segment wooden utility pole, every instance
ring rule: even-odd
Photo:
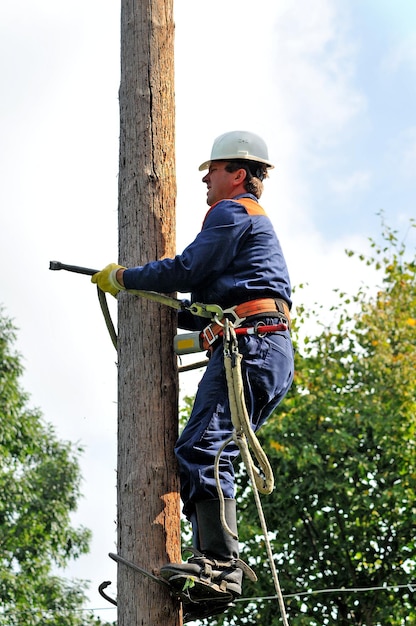
[[[118,554],[151,571],[170,561],[180,561],[180,537],[178,479],[173,449],[177,436],[178,386],[176,361],[173,351],[173,339],[176,329],[176,313],[164,306],[123,293],[119,295],[118,386]],[[175,254],[175,198],[176,194],[174,124],[174,41],[173,0],[121,0],[120,164],[119,171],[119,263],[131,267]],[[118,568],[118,626],[178,626],[182,622],[178,605],[162,587],[120,564]]]

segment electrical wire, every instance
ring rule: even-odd
[[[371,587],[345,588],[347,587],[301,591],[288,594],[283,594],[284,599],[291,598],[302,597],[315,595],[335,593],[365,593],[379,591],[387,591],[403,589],[407,589],[411,593],[416,593],[416,580],[408,583],[385,585]],[[259,596],[240,598],[235,598],[234,603],[244,603],[268,601],[273,601],[277,599],[276,595],[271,596]],[[76,612],[116,611],[116,607],[97,607],[95,608],[80,608],[68,609],[65,611]],[[45,609],[41,612],[47,613],[58,612]],[[38,611],[34,607],[30,612]],[[16,613],[27,613],[27,611],[20,611]]]
[[[416,593],[416,581],[405,584],[400,584],[384,585],[371,587],[345,588],[347,587],[338,588],[320,589],[316,590],[300,591],[288,594],[283,594],[283,598],[292,598],[334,593],[361,593],[379,591],[388,591],[402,589],[408,589],[410,593]],[[269,601],[276,600],[278,596],[274,595],[275,596],[264,596],[245,598],[239,598],[234,600],[235,603],[242,602],[248,603],[255,601]]]

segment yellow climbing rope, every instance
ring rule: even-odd
[[[264,537],[275,589],[284,626],[289,626],[284,601],[274,560],[266,522],[260,499],[259,493],[270,494],[274,487],[274,478],[270,464],[254,432],[251,427],[244,397],[244,390],[241,369],[242,356],[239,352],[236,333],[232,323],[228,320],[224,320],[224,364],[227,382],[231,416],[234,429],[232,435],[223,444],[217,454],[214,469],[216,483],[220,501],[220,508],[221,522],[225,530],[236,539],[238,538],[229,527],[226,521],[224,497],[219,478],[219,464],[221,455],[229,443],[233,442],[238,446],[251,483],[258,513]],[[249,449],[249,444],[261,469],[261,473],[255,465]]]

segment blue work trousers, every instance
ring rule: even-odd
[[[224,369],[222,344],[214,350],[198,388],[190,418],[176,444],[175,452],[179,465],[181,492],[184,513],[190,519],[194,513],[195,503],[203,500],[219,498],[214,473],[214,465],[217,452],[233,432],[228,395],[226,376]],[[253,335],[242,335],[238,337],[239,350],[242,355],[242,372],[246,404],[252,428],[255,432],[266,420],[286,394],[292,383],[294,372],[294,361],[292,344],[289,331],[261,336]],[[235,498],[235,486],[233,462],[239,453],[238,448],[232,441],[222,453],[219,464],[219,475],[222,490],[225,498]],[[278,324],[280,320],[271,318],[261,320],[267,324]]]

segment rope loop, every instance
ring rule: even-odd
[[[241,363],[243,358],[238,348],[237,336],[233,324],[225,318],[223,335],[224,347],[224,365],[227,383],[233,432],[231,436],[223,443],[216,456],[214,467],[214,472],[220,503],[220,512],[221,522],[226,532],[235,539],[239,538],[228,526],[225,516],[225,502],[219,476],[219,469],[220,457],[227,446],[233,441],[239,449],[251,483],[266,546],[267,554],[284,626],[289,626],[283,597],[275,564],[267,527],[259,493],[270,494],[274,488],[274,477],[269,461],[260,444],[251,426],[244,396],[244,392]],[[260,469],[256,467],[249,449],[249,444]]]

